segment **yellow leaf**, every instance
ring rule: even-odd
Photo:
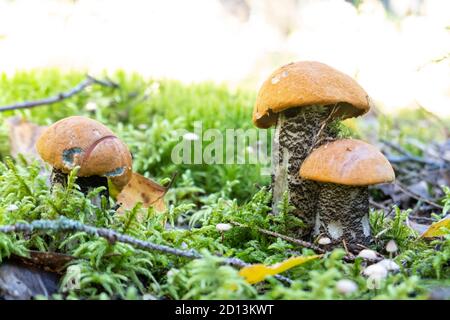
[[[273,270],[266,266],[262,264],[256,264],[254,265],[248,266],[241,269],[239,273],[242,277],[244,277],[247,282],[251,284],[254,284],[264,280],[266,276],[272,275]]]
[[[248,283],[253,284],[257,283],[264,280],[267,276],[274,275],[281,273],[285,271],[294,267],[315,259],[321,257],[321,255],[315,255],[313,256],[299,256],[290,258],[284,261],[271,266],[266,266],[262,264],[256,264],[245,267],[241,269],[239,273]]]
[[[442,236],[446,234],[446,232],[442,229],[445,228],[450,228],[450,218],[445,218],[429,226],[429,227],[421,236],[421,237],[426,238],[430,238]]]

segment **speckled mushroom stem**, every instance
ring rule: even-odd
[[[107,199],[109,199],[108,181],[106,177],[96,176],[89,177],[77,177],[76,183],[80,187],[80,191],[85,195],[94,189],[102,186],[107,189],[101,191],[95,198],[91,199],[91,201],[95,206],[101,207],[101,198],[104,197]],[[52,187],[57,184],[61,184],[65,188],[67,185],[68,175],[64,173],[60,170],[53,168],[51,176],[51,183]],[[109,200],[105,203],[109,206]]]
[[[367,245],[370,241],[369,204],[369,192],[367,186],[350,186],[327,183],[321,183],[320,192],[317,208],[317,212],[315,220],[314,231],[315,236],[321,235],[329,238],[332,242],[331,246],[336,245],[342,245],[343,239],[349,247],[353,247],[357,244]]]
[[[314,218],[319,189],[317,182],[306,180],[299,177],[299,170],[303,161],[314,148],[326,142],[336,139],[336,130],[332,130],[330,123],[330,113],[333,112],[333,108],[318,106],[311,106],[292,109],[279,113],[273,143],[272,161],[273,165],[272,180],[273,204],[272,206],[274,215],[279,212],[278,205],[285,192],[288,191],[289,203],[295,208],[293,213],[300,218],[305,224],[305,228],[301,230],[291,230],[294,235],[302,237],[310,234],[314,224]]]

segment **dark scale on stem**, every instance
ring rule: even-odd
[[[314,234],[329,237],[334,244],[342,244],[342,239],[351,246],[358,244],[366,245],[370,242],[369,207],[369,192],[367,186],[350,186],[327,183],[322,183],[317,209],[316,221],[315,222]]]
[[[310,107],[301,107],[292,109],[279,113],[273,144],[273,168],[272,179],[273,201],[273,210],[276,215],[278,212],[278,203],[282,198],[285,191],[289,191],[289,202],[291,206],[296,207],[292,213],[302,219],[305,224],[305,228],[301,230],[291,230],[295,235],[302,237],[310,235],[314,224],[314,218],[319,191],[319,187],[317,183],[313,181],[308,181],[299,177],[299,170],[303,161],[315,147],[317,147],[326,142],[331,141],[336,139],[337,133],[332,127],[330,118],[330,114],[334,111],[332,107],[318,106],[312,106]]]

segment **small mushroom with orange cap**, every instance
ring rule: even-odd
[[[61,120],[48,127],[40,136],[36,143],[37,150],[42,159],[53,167],[51,185],[58,183],[65,185],[67,181],[67,175],[75,167],[79,166],[77,182],[82,192],[86,194],[92,189],[103,186],[107,189],[100,195],[109,196],[108,185],[108,178],[119,191],[128,183],[132,175],[132,157],[126,145],[108,128],[99,122],[82,116],[72,116]]]
[[[320,183],[320,190],[315,219],[314,234],[329,237],[334,245],[341,244],[343,239],[349,245],[362,244],[368,244],[371,239],[369,220],[369,185],[389,183],[395,180],[395,175],[391,164],[377,148],[363,141],[350,139],[344,139],[325,144],[313,151],[304,161],[300,170],[300,175],[303,179],[312,180]]]
[[[312,61],[301,61],[283,66],[272,73],[259,90],[253,112],[253,123],[260,128],[268,128],[275,124],[276,128],[272,146],[272,175],[273,213],[277,214],[277,205],[287,190],[290,204],[295,207],[294,214],[302,219],[306,226],[301,233],[309,234],[311,228],[314,223],[313,214],[317,200],[317,184],[311,181],[306,181],[298,176],[298,171],[302,163],[314,147],[318,146],[328,141],[336,139],[338,132],[333,124],[334,121],[359,116],[367,112],[370,108],[370,100],[363,88],[351,77],[323,63]]]

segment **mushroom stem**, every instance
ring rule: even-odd
[[[101,208],[101,198],[104,197],[107,199],[109,199],[108,181],[106,177],[96,176],[92,176],[88,177],[77,177],[76,183],[80,187],[80,191],[85,195],[89,195],[87,194],[94,189],[102,186],[107,189],[101,191],[98,195],[90,201],[95,205]],[[60,170],[53,168],[51,176],[51,183],[52,187],[57,184],[61,184],[65,188],[67,185],[68,175],[64,173]],[[109,203],[109,201],[106,202]]]
[[[314,225],[314,215],[319,192],[319,188],[316,182],[302,179],[298,174],[299,169],[302,163],[314,147],[318,146],[328,141],[335,139],[337,134],[330,125],[330,114],[334,109],[321,106],[309,106],[311,107],[294,108],[279,113],[273,143],[273,149],[272,156],[273,170],[272,175],[273,211],[274,215],[279,213],[278,204],[287,190],[290,204],[295,207],[293,214],[299,217],[305,224],[305,228],[301,230],[292,230],[297,236],[301,236],[309,235]]]
[[[353,186],[341,185],[330,183],[323,183],[320,188],[320,192],[315,220],[314,235],[325,235],[332,240],[332,244],[341,245],[343,240],[351,246],[358,244],[368,245],[370,241],[369,206],[369,192],[367,186]]]

